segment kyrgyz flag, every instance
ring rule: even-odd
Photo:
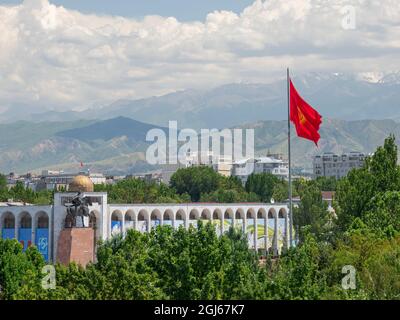
[[[317,145],[320,138],[318,131],[319,130],[322,119],[321,115],[306,102],[298,93],[290,79],[290,120],[295,124],[296,130],[298,136],[313,141]]]

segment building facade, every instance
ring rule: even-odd
[[[36,182],[36,186],[35,190],[39,191],[42,190],[68,190],[68,187],[75,177],[81,175],[85,175],[89,177],[93,184],[106,184],[106,177],[101,173],[80,172],[78,173],[65,173],[61,171],[57,171],[43,170],[39,180]]]
[[[155,204],[109,204],[106,192],[84,192],[83,196],[89,197],[91,201],[89,217],[85,218],[89,227],[94,229],[94,244],[99,240],[106,240],[118,234],[124,235],[130,228],[142,232],[148,232],[159,225],[169,225],[174,228],[181,226],[187,229],[191,225],[196,226],[199,220],[214,224],[218,235],[228,230],[231,225],[242,229],[247,235],[250,249],[263,250],[275,254],[279,254],[281,250],[289,246],[289,223],[288,208],[286,204],[246,203],[232,203],[228,204],[216,203]],[[58,261],[57,252],[61,231],[68,227],[66,204],[69,204],[76,193],[72,192],[64,192],[54,194],[54,204],[47,206],[28,205],[24,206],[10,206],[0,207],[0,227],[2,239],[15,238],[23,245],[24,250],[31,245],[35,245],[47,261]]]
[[[325,153],[322,155],[318,155],[314,157],[313,164],[313,174],[314,178],[321,177],[333,177],[337,179],[341,178],[346,176],[351,169],[358,168],[362,167],[364,163],[365,159],[365,155],[363,153],[353,152],[338,155],[333,153]]]
[[[284,161],[284,160],[271,157],[260,157],[258,158],[251,158],[240,160],[234,162],[232,168],[232,175],[237,177],[245,184],[249,176],[254,173],[269,173],[277,176],[283,179],[288,179],[289,171],[288,162]]]

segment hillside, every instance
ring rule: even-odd
[[[123,116],[142,122],[163,126],[167,126],[169,120],[177,120],[181,127],[200,128],[227,128],[247,123],[252,123],[261,120],[281,120],[286,118],[286,79],[279,79],[274,82],[266,84],[248,83],[232,83],[209,89],[199,90],[191,89],[169,93],[165,95],[137,100],[121,99],[109,105],[103,105],[80,111],[62,111],[41,109],[37,110],[19,106],[0,114],[0,122],[12,122],[21,119],[38,122],[49,121],[69,121],[77,119],[92,119],[105,120]],[[293,80],[300,93],[326,118],[330,118],[346,120],[381,119],[400,119],[400,72],[383,75],[342,74],[334,73],[308,73],[300,75],[294,75]]]
[[[154,168],[146,163],[144,155],[148,145],[145,140],[145,136],[148,130],[154,126],[127,118],[120,117],[103,121],[53,122],[34,123],[22,122],[0,125],[0,172],[8,173],[12,171],[22,173],[29,171],[40,172],[41,169],[63,169],[71,171],[78,170],[81,161],[93,171],[98,171],[120,174],[146,171]],[[392,120],[367,120],[349,121],[329,119],[324,119],[321,129],[321,140],[317,149],[312,142],[297,138],[293,128],[292,135],[292,143],[293,165],[310,168],[313,155],[328,151],[339,153],[353,151],[368,153],[373,152],[377,146],[383,144],[384,139],[392,132],[400,139],[400,124]],[[268,151],[273,152],[287,154],[287,126],[286,121],[276,121],[271,120],[245,124],[239,128],[255,128],[255,140],[256,154],[265,155]]]

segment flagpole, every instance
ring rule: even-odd
[[[293,233],[292,235],[293,229],[293,220],[292,207],[293,209],[292,202],[292,187],[291,166],[291,152],[290,131],[290,79],[289,68],[287,68],[287,102],[288,116],[287,120],[288,128],[288,154],[289,176],[289,243],[288,247],[292,247]]]

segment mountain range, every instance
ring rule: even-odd
[[[137,100],[119,100],[109,105],[93,107],[82,111],[63,111],[45,110],[38,108],[30,110],[27,106],[16,106],[0,114],[0,122],[14,122],[18,120],[27,120],[37,122],[49,121],[104,120],[121,116],[131,118],[142,122],[167,127],[169,120],[177,120],[180,126],[197,129],[202,128],[226,128],[263,120],[284,120],[287,115],[286,80],[282,79],[268,84],[234,83],[207,90],[187,90],[175,92],[166,95]],[[400,71],[386,74],[377,73],[357,74],[323,73],[309,73],[293,77],[294,84],[304,98],[326,118],[330,118],[346,120],[381,119],[400,119]]]
[[[0,172],[6,173],[11,172],[23,173],[28,172],[39,172],[44,169],[61,169],[72,172],[80,169],[80,163],[83,162],[86,169],[112,174],[125,174],[145,171],[157,168],[145,162],[145,152],[149,144],[145,140],[145,136],[148,130],[157,127],[125,117],[118,117],[106,120],[88,120],[57,122],[42,122],[38,123],[22,121],[0,125]],[[347,121],[328,118],[324,120],[320,132],[322,136],[317,149],[312,142],[297,137],[293,128],[292,143],[293,164],[298,167],[311,168],[313,155],[329,152],[339,153],[353,151],[368,153],[373,152],[378,145],[382,145],[385,138],[391,133],[400,138],[400,123],[393,120],[365,120]],[[235,127],[240,128],[253,128],[255,132],[255,143],[256,155],[265,155],[269,152],[287,154],[287,122],[282,120],[270,120],[251,123]]]
[[[284,79],[267,84],[234,83],[207,90],[186,90],[139,100],[120,100],[109,105],[78,111],[58,111],[26,106],[16,106],[0,114],[0,172],[37,172],[43,169],[62,169],[70,171],[77,171],[82,161],[88,169],[109,173],[124,174],[153,169],[145,160],[144,153],[148,145],[145,140],[146,132],[152,128],[166,129],[169,120],[177,120],[180,129],[189,128],[198,130],[202,128],[254,128],[256,153],[261,156],[269,152],[287,154],[287,125],[285,120],[287,116],[286,84]],[[296,137],[293,130],[293,163],[301,167],[310,168],[313,155],[328,151],[339,153],[350,151],[373,152],[391,132],[400,138],[400,92],[400,71],[387,74],[379,73],[355,74],[335,74],[310,73],[293,77],[294,84],[303,97],[322,114],[321,140],[317,149],[311,142]]]

